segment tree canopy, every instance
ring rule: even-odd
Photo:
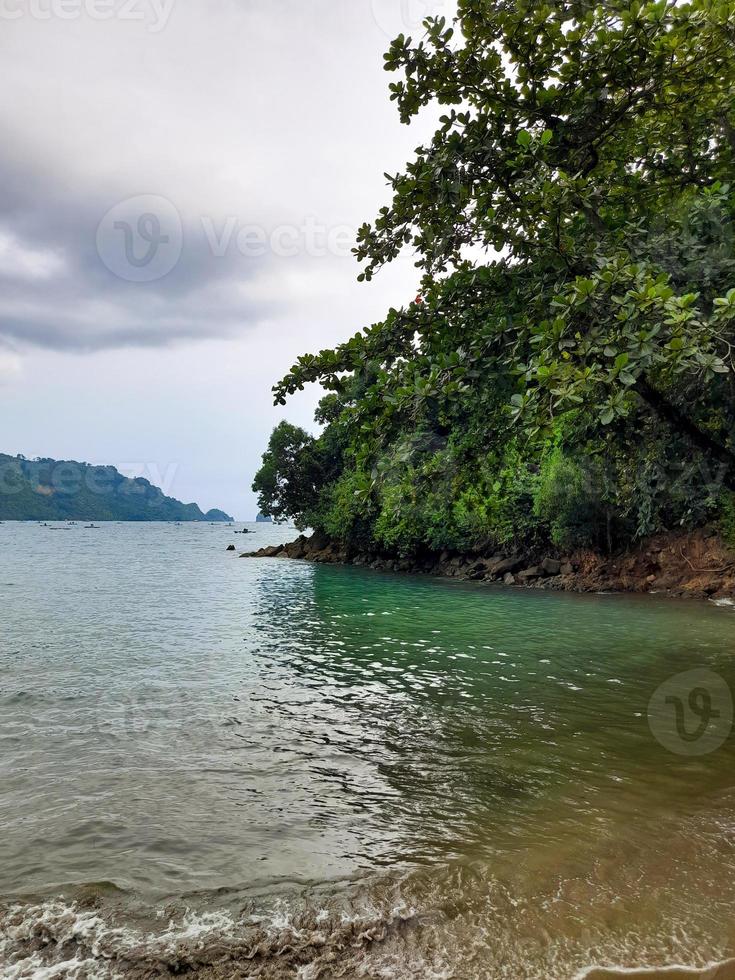
[[[314,501],[289,503],[291,515],[349,536],[352,518],[384,547],[471,547],[492,540],[535,536],[607,545],[674,524],[694,524],[730,513],[735,482],[735,268],[732,179],[735,172],[735,3],[715,0],[589,3],[506,0],[460,0],[456,22],[430,17],[421,38],[399,36],[386,54],[386,69],[398,76],[389,89],[404,124],[431,103],[447,107],[432,139],[399,174],[386,175],[393,199],[358,235],[355,253],[367,282],[406,248],[413,252],[422,279],[418,297],[333,350],[303,356],[274,390],[277,403],[312,381],[331,391],[329,424],[308,453],[324,451],[339,436],[338,468]],[[559,479],[580,497],[571,511],[557,500]],[[558,510],[587,516],[556,528],[550,500]],[[266,494],[262,506],[281,506]]]

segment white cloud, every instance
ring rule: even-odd
[[[20,356],[11,352],[0,350],[0,385],[16,380],[22,375],[22,360]]]
[[[0,231],[0,277],[16,278],[32,280],[41,280],[57,277],[64,271],[65,264],[61,256],[49,249],[38,249],[26,247],[12,234]]]

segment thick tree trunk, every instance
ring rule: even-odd
[[[735,492],[735,453],[705,430],[702,429],[686,415],[664,395],[644,378],[639,378],[635,389],[654,411],[676,431],[685,436],[693,446],[703,452],[707,458],[718,461],[721,468],[720,478],[724,486]]]

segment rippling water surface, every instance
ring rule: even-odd
[[[275,977],[496,978],[566,980],[590,965],[703,965],[735,951],[735,822],[732,739],[705,754],[669,751],[651,731],[647,709],[656,689],[674,674],[695,669],[735,685],[735,611],[706,604],[520,591],[276,560],[238,560],[225,546],[253,547],[292,537],[293,531],[261,525],[246,539],[225,526],[109,524],[96,529],[0,525],[0,977]]]

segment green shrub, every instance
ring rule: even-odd
[[[731,547],[735,547],[735,493],[728,491],[723,491],[720,500],[720,510],[718,524],[718,528],[723,539],[726,544]]]
[[[370,549],[374,544],[375,508],[370,477],[359,471],[347,470],[325,492],[325,503],[314,520],[315,526],[324,531],[332,538],[356,549]]]
[[[534,498],[534,515],[548,523],[552,543],[562,551],[580,547],[593,547],[611,550],[614,542],[615,511],[607,497],[602,463],[595,459],[577,460],[566,455],[557,447],[543,460]]]

